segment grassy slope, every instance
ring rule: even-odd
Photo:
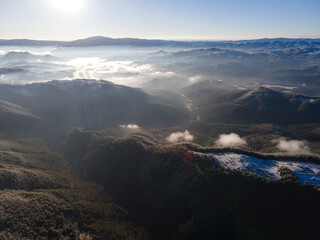
[[[103,189],[95,184],[83,181],[74,176],[64,162],[61,156],[50,151],[39,141],[33,139],[12,141],[0,140],[0,226],[0,238],[9,239],[75,239],[82,233],[88,232],[95,239],[144,239],[144,230],[131,223],[129,214],[115,203],[104,193]]]

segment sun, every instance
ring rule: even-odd
[[[85,6],[85,0],[50,0],[52,5],[58,10],[65,13],[76,13],[82,10]]]

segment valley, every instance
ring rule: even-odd
[[[244,239],[319,239],[320,161],[320,82],[319,54],[320,44],[318,39],[263,39],[243,41],[197,41],[193,42],[132,39],[115,39],[97,37],[69,42],[45,41],[0,41],[0,238],[7,239]]]

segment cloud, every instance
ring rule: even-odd
[[[189,79],[189,83],[193,84],[194,83],[201,81],[203,78],[203,76],[199,75],[195,75],[197,76],[191,76]]]
[[[119,84],[136,87],[156,77],[169,78],[177,74],[171,71],[159,71],[154,65],[148,64],[139,64],[132,61],[127,60],[119,61],[111,61],[105,58],[93,57],[83,57],[79,58],[74,58],[68,61],[64,62],[54,62],[65,68],[73,74],[72,79],[107,79],[117,84]]]
[[[25,72],[19,76],[8,76],[4,77],[2,82],[11,83],[14,81],[18,81],[22,83],[37,82],[41,82],[48,81],[53,79],[60,80],[87,79],[105,79],[114,83],[134,87],[140,87],[156,78],[165,78],[169,79],[178,75],[175,72],[171,71],[166,68],[162,68],[157,64],[150,64],[149,62],[143,61],[143,57],[136,56],[135,53],[131,53],[125,58],[121,57],[119,61],[119,56],[111,51],[100,51],[96,53],[91,49],[90,51],[70,52],[64,49],[53,49],[44,48],[35,52],[28,49],[28,52],[38,56],[40,61],[35,61],[30,65],[24,67],[29,72]],[[24,52],[27,50],[19,49],[12,50],[8,49],[0,49],[0,57],[5,54],[11,51],[18,52]],[[55,55],[55,60],[48,58],[40,58],[51,53]]]
[[[277,146],[276,146],[280,151],[291,152],[305,152],[309,151],[309,149],[305,141],[294,140],[278,139],[280,140],[276,140],[277,144]]]
[[[136,124],[120,124],[119,127],[125,129],[136,130],[141,128]]]
[[[171,71],[165,72],[155,71],[157,72],[150,72],[150,75],[153,77],[168,77],[176,75],[176,73]]]
[[[171,143],[175,143],[183,141],[193,141],[193,135],[191,135],[189,131],[186,130],[185,132],[179,132],[171,133],[166,139],[167,141]]]
[[[240,137],[238,134],[234,133],[229,133],[231,134],[222,134],[220,135],[218,140],[215,142],[216,146],[221,147],[237,147],[242,146],[247,144],[246,140]]]

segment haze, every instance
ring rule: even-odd
[[[215,40],[246,39],[272,37],[320,37],[319,16],[320,3],[316,0],[284,0],[280,1],[274,0],[246,0],[242,1],[234,0],[198,0],[155,1],[139,0],[89,0],[74,1],[70,0],[65,1],[55,0],[20,0],[19,2],[7,0],[0,0],[0,21],[1,37],[9,39],[16,38],[46,39],[57,40],[71,40],[99,35],[114,37],[130,37],[172,39],[196,39]]]
[[[49,239],[82,240],[163,240],[320,239],[320,15],[320,0],[242,0],[166,0],[160,1],[132,0],[0,0],[0,239],[11,240]]]

